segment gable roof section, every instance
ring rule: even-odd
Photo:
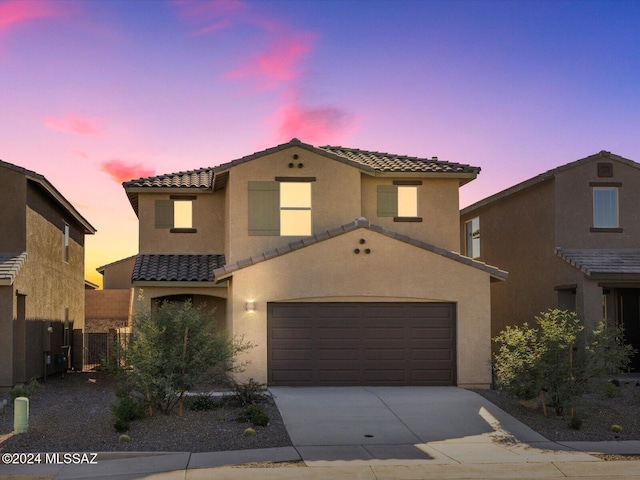
[[[585,163],[597,160],[615,160],[632,167],[640,169],[640,164],[629,159],[616,155],[604,150],[598,153],[569,163],[555,168],[517,184],[468,206],[461,210],[461,215],[465,215],[494,202],[548,180],[555,177],[555,175],[559,173]]]
[[[12,285],[16,277],[26,260],[27,256],[27,252],[23,252],[19,254],[10,254],[0,253],[0,286]]]
[[[640,249],[568,249],[556,248],[556,255],[585,274],[588,277],[593,279],[626,280],[640,280]]]
[[[0,160],[0,167],[9,169],[19,173],[25,176],[27,180],[37,185],[44,190],[47,195],[57,203],[73,217],[84,229],[84,234],[92,234],[96,232],[96,230],[75,208],[44,176],[28,169],[6,162]]]
[[[136,259],[132,275],[132,282],[164,281],[169,282],[214,282],[214,269],[222,267],[225,263],[224,255],[167,254],[138,254]]]
[[[295,146],[349,165],[371,175],[382,174],[410,174],[449,176],[461,179],[461,185],[467,183],[476,177],[481,168],[459,163],[440,161],[436,157],[430,158],[420,158],[394,154],[331,146],[316,147],[302,142],[295,137],[291,141],[241,158],[230,162],[219,165],[213,168],[215,176],[221,176],[233,167]],[[220,183],[214,176],[214,189],[222,188],[226,182],[226,178],[222,177]]]
[[[220,281],[230,276],[236,271],[291,252],[361,228],[367,229],[437,254],[450,259],[484,271],[491,275],[492,280],[507,280],[508,273],[495,267],[434,245],[392,231],[371,223],[365,217],[360,217],[353,222],[328,231],[298,240],[279,247],[239,261],[216,268],[214,274],[216,281]]]
[[[96,268],[96,271],[104,275],[104,272],[106,268],[116,265],[120,263],[128,261],[133,259],[136,258],[136,255],[132,255],[132,256],[124,258]]]

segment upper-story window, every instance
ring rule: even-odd
[[[480,225],[479,216],[465,222],[466,256],[473,258],[478,258],[480,255]]]
[[[619,226],[618,217],[618,187],[593,187],[593,226],[596,228],[616,228]]]
[[[63,229],[63,261],[68,263],[70,258],[70,229],[69,224],[65,223],[64,222]]]
[[[394,217],[394,221],[398,222],[407,221],[421,221],[422,219],[418,215],[418,187],[423,182],[419,181],[394,181],[392,185],[378,185],[377,190],[377,215],[380,217]]]
[[[177,196],[170,196],[170,200],[156,200],[155,205],[155,228],[168,228],[171,232],[178,233],[193,233],[196,231],[193,227],[193,203],[195,196]]]
[[[251,181],[248,185],[249,198],[248,213],[249,235],[256,236],[308,236],[312,234],[312,218],[311,183],[316,178],[298,177],[277,177],[275,181]]]

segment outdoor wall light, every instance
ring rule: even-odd
[[[53,331],[53,327],[52,326],[48,326],[47,329],[47,331],[50,335]]]
[[[254,312],[255,310],[255,302],[251,301],[247,301],[249,302],[246,302],[245,308],[247,312]]]

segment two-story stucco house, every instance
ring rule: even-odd
[[[250,362],[241,376],[274,385],[441,385],[486,386],[490,383],[490,281],[506,279],[506,272],[459,254],[459,187],[476,178],[480,168],[424,158],[417,158],[338,147],[317,147],[295,140],[215,167],[134,180],[123,185],[139,220],[139,249],[132,275],[133,286],[143,289],[146,307],[156,300],[190,298],[197,304],[216,309],[216,316],[230,332],[255,345],[241,360]]]
[[[627,341],[640,348],[640,191],[640,164],[605,151],[596,154],[553,169],[471,205],[461,211],[463,251],[469,256],[496,265],[509,271],[509,281],[492,285],[493,324],[492,335],[497,335],[505,326],[533,322],[534,316],[551,308],[574,309],[590,330],[602,320],[622,323]],[[640,357],[636,356],[634,363],[637,372],[640,368]]]
[[[84,320],[84,236],[96,232],[91,225],[58,191],[45,177],[32,171],[0,161],[0,223],[3,227],[0,237],[0,387],[7,387],[63,369],[70,365],[80,369],[82,365],[82,332]]]

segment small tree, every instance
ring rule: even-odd
[[[618,327],[601,323],[598,328],[589,334],[586,348],[580,352],[576,347],[579,336],[584,329],[575,313],[561,310],[550,310],[536,317],[537,328],[525,324],[521,327],[507,327],[493,340],[501,344],[499,351],[495,356],[495,368],[498,386],[524,400],[535,398],[541,390],[546,392],[549,402],[558,415],[562,414],[565,405],[573,405],[573,400],[587,391],[589,379],[619,372],[627,368],[634,350],[630,345],[624,345],[622,330]]]
[[[130,368],[123,373],[129,389],[145,399],[151,416],[154,408],[168,415],[179,403],[182,417],[184,393],[207,381],[213,382],[222,380],[228,373],[238,369],[233,360],[237,354],[251,348],[251,344],[229,337],[225,332],[216,332],[214,319],[200,308],[195,308],[190,301],[183,302],[162,302],[152,311],[143,311],[135,315],[132,335],[129,346],[128,357]]]

